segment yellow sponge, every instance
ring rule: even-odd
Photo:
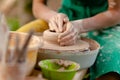
[[[42,32],[47,29],[49,28],[48,23],[45,21],[41,19],[37,19],[39,20],[35,20],[21,27],[16,31],[19,32],[28,32],[32,29],[36,32]]]

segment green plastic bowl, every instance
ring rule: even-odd
[[[61,66],[61,65],[56,64],[54,61],[55,60],[61,60],[59,59],[46,59],[48,60],[43,60],[39,62],[39,66],[40,66],[44,77],[48,79],[49,80],[72,80],[74,76],[77,71],[78,69],[79,71],[80,65],[75,62],[71,61],[69,61],[73,63],[72,64],[68,66],[68,67],[63,70],[59,70]]]

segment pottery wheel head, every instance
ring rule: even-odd
[[[41,40],[42,38],[44,42],[44,44],[42,48],[46,49],[59,50],[78,50],[82,51],[90,49],[89,48],[89,43],[86,42],[80,39],[73,45],[67,46],[60,46],[58,42],[57,41],[59,33],[51,32],[49,30],[45,30],[47,31],[44,31],[43,36],[40,36]]]

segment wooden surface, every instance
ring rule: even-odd
[[[35,71],[34,75],[33,73],[34,76],[27,77],[25,80],[48,80],[44,78],[43,79],[41,72],[37,71]],[[83,69],[85,70],[78,71],[74,77],[73,80],[82,80],[87,71],[87,69]],[[37,76],[39,77],[34,77]]]
[[[73,80],[82,80],[86,73],[87,73],[87,69],[83,69],[85,70],[78,71],[75,76]]]

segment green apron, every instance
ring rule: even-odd
[[[67,14],[70,20],[73,20],[85,18],[93,16],[98,13],[101,12],[105,11],[107,9],[108,3],[107,5],[107,0],[98,0],[100,1],[96,0],[63,0],[62,5],[63,6],[59,9],[59,13],[60,12]]]
[[[90,69],[90,80],[96,80],[94,79],[106,73],[111,72],[111,71],[116,72],[120,74],[120,34],[119,36],[120,32],[120,25],[116,25],[116,26],[106,29],[101,29],[103,30],[89,32],[89,35],[88,36],[93,39],[97,41],[101,46],[101,48],[95,63]],[[74,20],[86,18],[91,17],[97,14],[106,10],[107,10],[108,6],[108,0],[63,0],[62,5],[62,6],[59,10],[59,12],[67,14],[70,20]]]

